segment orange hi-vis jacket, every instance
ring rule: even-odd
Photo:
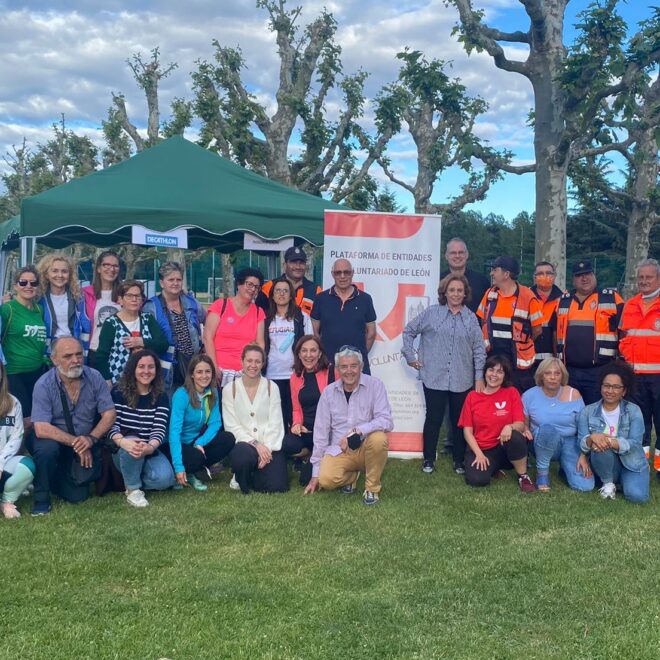
[[[574,296],[573,292],[566,293],[560,298],[557,314],[557,353],[559,358],[566,363],[567,353],[571,348],[566,346],[566,338],[569,325],[590,326],[593,330],[593,352],[591,358],[594,365],[606,363],[616,357],[618,341],[617,329],[621,311],[624,301],[614,289],[606,288],[593,293],[581,304]],[[587,304],[594,295],[594,300]]]
[[[644,310],[641,293],[632,298],[626,303],[621,317],[620,328],[624,336],[619,340],[619,351],[624,358],[631,366],[636,374],[660,374],[660,296],[656,296],[655,300]]]
[[[477,311],[477,316],[483,320],[482,329],[486,351],[489,352],[494,338],[508,340],[512,343],[512,360],[516,369],[530,369],[535,363],[535,347],[531,328],[541,325],[542,321],[541,305],[531,289],[522,285],[518,285],[513,296],[502,296],[502,301],[513,298],[512,307],[506,311],[506,316],[498,307],[500,300],[500,293],[498,288],[492,286],[485,294]]]
[[[295,290],[295,302],[302,312],[310,317],[313,306],[313,303],[316,295],[322,291],[321,287],[303,277],[302,285]],[[262,291],[267,298],[273,285],[273,280],[269,280],[264,283],[262,287]]]
[[[553,285],[548,298],[544,300],[538,292],[537,287],[532,286],[531,289],[537,297],[542,306],[542,334],[535,339],[536,357],[536,361],[539,362],[544,359],[555,356],[554,337],[556,326],[556,316],[559,300],[563,294],[562,290],[554,284]]]

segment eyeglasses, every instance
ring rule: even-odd
[[[286,289],[274,289],[273,291],[274,295],[281,295],[290,293],[288,288]]]
[[[34,288],[38,287],[39,282],[36,280],[18,279],[17,283],[20,287],[29,288]]]
[[[119,265],[115,264],[102,263],[101,266],[102,268],[109,269],[117,270],[121,267]]]
[[[243,283],[245,287],[249,289],[250,290],[255,290],[259,288],[260,284],[247,281]]]
[[[350,276],[354,273],[353,272],[352,270],[336,270],[332,272],[333,275],[338,277],[345,276]]]
[[[122,296],[122,297],[126,299],[133,300],[139,300],[143,298],[142,294],[137,294],[127,293]]]
[[[602,382],[601,389],[608,390],[617,391],[624,390],[624,386],[619,384],[603,383]]]
[[[341,353],[342,352],[348,350],[358,353],[361,353],[360,349],[352,345],[342,345],[338,350],[337,352]]]

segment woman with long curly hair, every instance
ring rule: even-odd
[[[150,350],[142,349],[130,355],[123,373],[112,393],[117,415],[116,420],[107,437],[119,448],[114,459],[122,474],[126,487],[127,503],[139,508],[148,506],[143,490],[162,490],[172,487],[175,483],[173,470],[166,456],[159,450],[165,440],[169,415],[169,401],[164,389],[162,369],[158,356]]]
[[[53,339],[65,336],[72,336],[80,340],[86,353],[89,348],[89,338],[91,327],[91,323],[86,311],[75,266],[70,258],[62,253],[54,252],[48,254],[41,259],[37,265],[41,296],[39,303],[41,307],[46,329],[48,346]]]

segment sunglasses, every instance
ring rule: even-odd
[[[339,277],[344,276],[350,276],[354,273],[353,272],[352,270],[334,270],[332,274]]]
[[[17,283],[20,287],[27,288],[34,288],[38,287],[39,282],[36,280],[18,279]]]

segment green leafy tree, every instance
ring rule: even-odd
[[[579,49],[573,52],[571,61],[564,43],[564,18],[567,0],[520,0],[529,20],[525,29],[507,32],[493,28],[486,24],[483,11],[474,9],[472,0],[447,0],[458,9],[460,21],[456,30],[468,53],[486,51],[499,69],[525,76],[534,89],[534,139],[535,163],[528,166],[501,165],[504,170],[515,173],[535,172],[536,196],[536,258],[556,263],[560,275],[559,282],[563,284],[566,262],[567,176],[570,161],[581,156],[581,151],[598,129],[598,123],[594,121],[603,103],[634,86],[650,62],[658,62],[659,42],[648,43],[642,33],[631,40],[635,45],[635,56],[622,59],[621,55],[626,26],[616,11],[616,0],[593,3],[582,17],[581,28],[584,34],[578,39]],[[518,43],[530,48],[526,61],[511,60],[505,53],[502,43]]]
[[[384,150],[378,158],[378,162],[390,180],[413,195],[415,211],[422,213],[442,213],[462,209],[465,205],[483,199],[492,182],[500,178],[499,164],[509,160],[511,154],[495,152],[474,135],[473,130],[476,118],[487,110],[487,103],[482,99],[468,96],[465,88],[458,80],[450,78],[445,71],[446,63],[436,59],[429,61],[418,51],[410,51],[406,49],[396,55],[402,63],[397,82],[386,86],[376,98],[376,121],[380,140],[387,144],[393,136],[401,132],[405,123],[415,144],[417,155],[417,173],[414,183],[408,183],[393,173],[390,160]],[[462,188],[461,194],[444,204],[433,203],[431,199],[441,174],[452,167],[458,167],[468,174],[468,182]],[[475,168],[473,160],[477,152],[484,165],[481,169]]]
[[[585,215],[599,213],[607,226],[604,230],[616,228],[619,248],[622,236],[625,250],[625,267],[624,290],[627,295],[634,293],[636,265],[651,253],[651,234],[658,221],[660,204],[658,189],[658,146],[660,138],[660,77],[653,59],[652,49],[660,42],[660,10],[655,9],[652,18],[641,23],[639,32],[634,36],[625,52],[621,51],[619,69],[623,71],[628,60],[635,59],[647,64],[641,70],[634,83],[617,96],[612,104],[601,103],[594,120],[598,129],[580,151],[583,157],[574,162],[569,170],[576,200]],[[567,71],[573,73],[583,65],[584,50],[589,47],[589,42],[579,41],[570,55]],[[608,154],[617,152],[624,158],[625,168],[623,174],[617,170]]]
[[[193,74],[194,112],[202,121],[200,144],[272,179],[316,195],[330,190],[333,200],[340,201],[358,189],[376,157],[372,150],[358,167],[354,153],[357,147],[366,147],[368,138],[356,122],[363,114],[365,71],[342,77],[341,50],[335,41],[336,23],[334,17],[325,10],[302,30],[297,24],[302,8],[287,9],[285,0],[258,0],[257,7],[265,10],[270,17],[269,28],[275,34],[280,62],[274,112],[269,115],[266,108],[249,90],[241,76],[246,65],[241,47],[231,48],[214,41],[214,62],[199,61]],[[326,103],[332,90],[342,95],[342,108],[336,120],[331,120],[326,113]],[[296,126],[301,126],[300,135],[303,150],[294,157],[291,147]]]

